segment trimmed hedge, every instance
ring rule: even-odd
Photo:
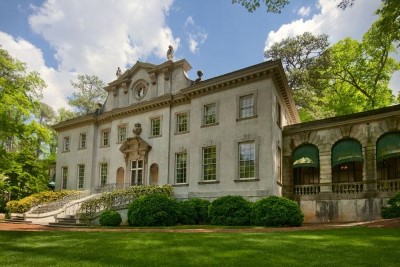
[[[212,202],[209,208],[209,215],[212,225],[242,226],[250,225],[251,203],[240,196],[225,196],[217,199]]]
[[[252,211],[251,215],[253,224],[259,226],[301,226],[304,220],[304,216],[296,202],[282,197],[272,196],[258,200],[254,203],[252,207]]]
[[[210,203],[210,201],[197,198],[193,198],[186,201],[178,202],[178,223],[185,225],[204,224],[209,224],[208,210]]]
[[[400,193],[397,193],[394,197],[390,198],[387,203],[390,206],[384,207],[382,208],[381,212],[381,216],[385,219],[395,218],[400,217]]]
[[[158,194],[154,194],[152,195],[144,196],[131,203],[128,210],[128,221],[129,225],[134,226],[171,226],[177,224],[178,216],[178,205],[175,199],[164,195]]]
[[[118,226],[121,224],[122,220],[121,216],[118,212],[109,210],[102,213],[99,220],[101,226]]]
[[[78,194],[81,191],[71,190],[64,190],[60,191],[45,191],[38,193],[33,194],[20,200],[14,200],[7,202],[6,206],[6,210],[11,213],[23,213],[29,211],[31,208],[40,204],[48,203],[56,201],[68,195]]]

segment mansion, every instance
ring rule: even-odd
[[[305,215],[306,222],[359,221],[378,218],[381,207],[385,205],[388,198],[400,190],[400,105],[351,115],[301,123],[283,68],[280,61],[268,61],[203,81],[201,70],[196,80],[190,80],[187,75],[192,66],[183,59],[178,61],[169,60],[159,65],[139,62],[123,73],[117,72],[117,79],[104,88],[108,94],[105,103],[94,113],[64,121],[52,127],[58,132],[58,150],[55,189],[86,189],[110,185],[172,184],[177,199],[200,198],[213,199],[226,195],[240,195],[252,201],[271,195],[282,195],[297,201]]]

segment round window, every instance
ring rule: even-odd
[[[135,87],[134,92],[134,97],[137,99],[141,99],[145,96],[147,87],[146,89],[146,87],[145,84],[141,83]]]

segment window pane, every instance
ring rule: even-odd
[[[247,142],[245,143],[240,143],[239,146],[239,178],[255,178],[255,143],[253,142]]]
[[[78,165],[78,187],[79,189],[83,188],[84,184],[84,179],[85,165]]]
[[[119,130],[118,137],[118,141],[121,142],[125,141],[126,139],[126,126],[122,126],[117,129]]]
[[[101,185],[103,186],[107,184],[108,167],[108,165],[106,164],[101,164],[100,177],[101,175]]]
[[[254,114],[254,100],[253,95],[246,95],[248,96],[244,96],[240,97],[239,109],[240,118],[244,118],[253,116]]]
[[[217,147],[214,146],[210,147],[203,148],[203,180],[206,181],[212,180],[216,180],[216,148]]]
[[[157,119],[152,119],[151,122],[151,135],[154,136],[159,136],[160,134],[160,118],[155,118]]]
[[[188,127],[187,114],[179,114],[177,117],[178,127],[177,125],[178,129],[178,132],[184,132],[188,131]]]
[[[187,154],[185,153],[179,153],[181,154],[176,154],[176,183],[186,183],[187,171]]]
[[[204,123],[205,125],[210,124],[216,123],[216,106],[215,104],[212,104],[204,106]]]

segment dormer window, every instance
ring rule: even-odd
[[[133,92],[133,95],[135,99],[140,100],[146,95],[147,89],[147,85],[146,87],[145,83],[139,83],[135,88]]]

